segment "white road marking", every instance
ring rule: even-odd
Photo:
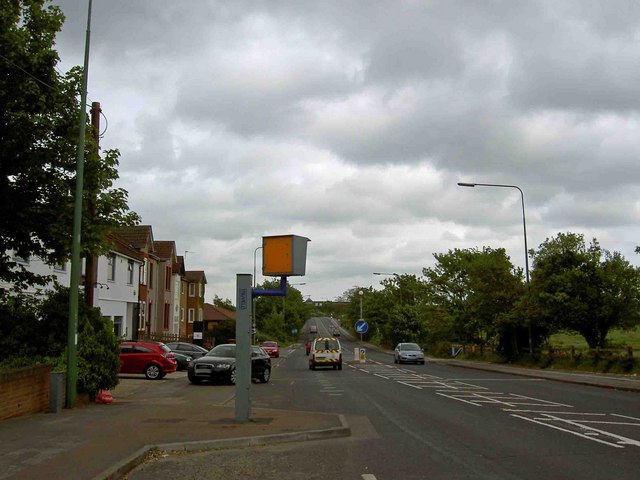
[[[490,378],[471,379],[465,378],[451,378],[445,379],[430,374],[422,373],[397,366],[370,361],[365,369],[358,365],[348,365],[357,370],[419,390],[428,389],[441,396],[477,407],[490,406],[505,406],[501,410],[516,418],[547,427],[615,448],[624,448],[628,446],[640,447],[640,441],[597,428],[596,425],[615,427],[640,427],[640,418],[617,414],[565,411],[558,410],[565,408],[573,410],[574,406],[511,393],[492,392],[486,387],[467,382],[475,381],[482,382],[543,382],[547,380],[534,378],[520,379]],[[363,473],[362,480],[374,480],[375,476]],[[605,420],[608,415],[629,421],[619,421]],[[545,410],[550,407],[557,410]],[[571,415],[573,419],[564,418]],[[533,409],[525,407],[537,407]]]
[[[362,474],[361,476],[362,480],[376,480],[376,479],[375,475],[371,474]]]

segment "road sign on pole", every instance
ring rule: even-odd
[[[365,334],[368,330],[368,324],[365,320],[361,319],[355,323],[355,329],[356,333],[361,334]]]

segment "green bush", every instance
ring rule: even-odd
[[[42,300],[27,296],[5,297],[0,300],[0,351],[6,354],[6,359],[0,364],[0,368],[16,368],[44,363],[50,364],[56,370],[66,369],[66,354],[69,309],[69,289],[60,287]],[[88,393],[92,397],[100,390],[113,388],[118,384],[119,362],[118,340],[115,336],[111,321],[103,317],[99,309],[87,307],[81,296],[78,307],[78,344],[77,348],[78,374],[77,391]]]

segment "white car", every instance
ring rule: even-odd
[[[403,363],[416,363],[425,364],[424,353],[421,347],[414,343],[400,343],[395,347],[394,354],[394,363],[402,364]]]

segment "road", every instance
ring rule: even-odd
[[[368,349],[366,364],[354,361],[353,350],[360,344],[341,335],[345,364],[342,371],[327,369],[309,371],[303,342],[281,351],[281,357],[274,360],[273,381],[264,388],[252,388],[252,406],[259,407],[342,413],[352,428],[352,436],[346,439],[289,444],[248,450],[229,450],[167,457],[138,469],[128,477],[132,480],[175,478],[197,478],[324,479],[328,478],[369,480],[445,478],[536,479],[544,478],[565,479],[603,478],[634,479],[640,476],[640,401],[638,394],[454,367],[428,359],[426,365],[395,365],[390,353]],[[331,332],[331,319],[312,319],[319,326],[319,336]]]

